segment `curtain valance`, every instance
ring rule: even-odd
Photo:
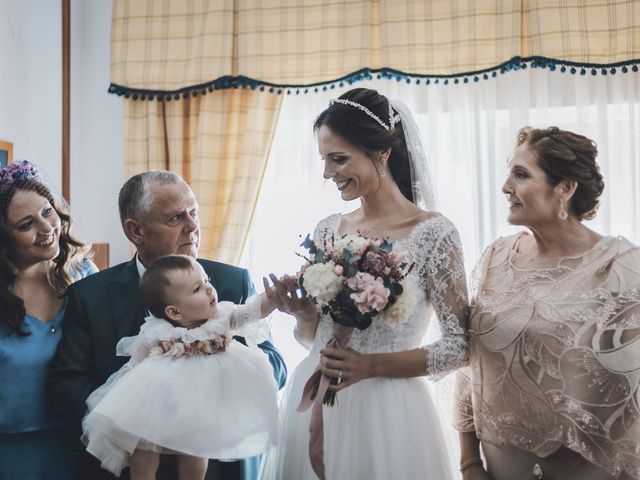
[[[637,70],[640,57],[640,2],[629,0],[558,1],[554,0],[456,0],[113,0],[111,52],[111,92],[139,98],[178,98],[182,95],[206,93],[215,89],[248,87],[275,92],[301,93],[374,76],[429,82],[479,81],[513,69],[532,67],[558,68],[576,74],[610,74]]]

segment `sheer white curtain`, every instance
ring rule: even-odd
[[[501,187],[506,175],[506,162],[512,148],[516,131],[523,126],[545,127],[553,125],[583,134],[595,140],[599,149],[599,161],[606,183],[599,213],[589,226],[604,234],[624,235],[637,244],[640,240],[640,74],[627,74],[587,76],[528,69],[469,84],[430,85],[382,80],[358,83],[354,86],[374,88],[389,97],[402,99],[412,110],[421,129],[434,169],[436,196],[440,211],[454,222],[460,233],[465,252],[468,275],[486,246],[497,237],[516,231],[506,222],[507,206]],[[334,184],[322,178],[323,164],[318,153],[312,129],[314,118],[328,105],[328,101],[352,86],[311,95],[291,95],[284,99],[266,173],[242,263],[251,271],[260,290],[260,278],[271,272],[279,274],[296,272],[302,262],[295,254],[302,238],[313,229],[318,221],[331,213],[349,211],[358,207],[358,202],[342,202]],[[272,322],[274,341],[283,354],[291,372],[306,353],[292,338],[293,318],[275,313]]]
[[[374,88],[392,98],[400,98],[412,109],[424,136],[425,145],[434,166],[436,195],[440,211],[452,220],[460,232],[469,273],[485,247],[497,237],[515,231],[506,222],[507,204],[501,189],[506,173],[506,162],[512,148],[516,130],[525,125],[537,127],[556,126],[583,134],[595,140],[599,149],[599,161],[606,183],[598,215],[588,223],[590,227],[604,234],[624,235],[637,244],[640,240],[640,74],[626,74],[587,76],[528,69],[469,84],[429,85],[383,80],[356,83],[356,87]],[[302,238],[313,229],[320,219],[334,212],[348,211],[358,207],[358,202],[343,202],[333,183],[322,179],[323,167],[312,130],[314,118],[328,105],[328,101],[352,87],[348,86],[316,94],[287,96],[284,100],[250,235],[242,260],[242,265],[250,269],[260,290],[262,277],[269,273],[294,273],[302,263],[295,253]],[[292,321],[289,317],[275,315],[273,321],[274,339],[292,370],[304,353],[292,338]]]

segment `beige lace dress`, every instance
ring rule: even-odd
[[[527,257],[518,253],[518,245],[526,232],[506,238],[501,238],[488,247],[476,269],[472,301],[470,366],[458,375],[456,427],[459,431],[475,431],[481,442],[489,472],[495,480],[517,480],[530,474],[535,463],[561,449],[565,452],[559,472],[564,478],[587,479],[640,478],[640,396],[638,387],[640,379],[640,250],[624,238],[605,236],[589,251],[580,256],[559,258]]]

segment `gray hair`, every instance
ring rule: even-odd
[[[140,223],[144,223],[147,219],[152,199],[149,194],[150,184],[164,185],[184,182],[183,178],[177,173],[169,171],[148,171],[135,175],[127,180],[120,190],[118,199],[120,219],[122,224],[128,219],[133,219]]]

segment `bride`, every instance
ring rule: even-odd
[[[394,251],[403,250],[414,267],[409,274],[419,286],[418,302],[399,327],[385,321],[383,311],[366,330],[354,330],[348,349],[324,348],[332,333],[332,319],[320,313],[307,297],[302,298],[272,276],[273,286],[265,285],[267,295],[279,309],[297,318],[294,334],[300,343],[310,348],[310,352],[294,373],[282,399],[281,412],[281,430],[278,447],[268,453],[262,467],[261,478],[282,480],[329,479],[449,479],[450,470],[438,413],[429,394],[425,377],[437,379],[466,363],[468,352],[467,332],[468,306],[466,282],[459,236],[451,222],[439,213],[420,208],[433,209],[432,190],[427,187],[428,167],[415,121],[403,103],[389,100],[374,90],[358,88],[344,94],[319,115],[314,125],[321,156],[325,163],[324,177],[334,181],[344,200],[361,199],[360,209],[345,215],[333,215],[321,221],[315,230],[314,240],[317,245],[346,234],[360,233],[370,238],[394,240]],[[311,411],[297,412],[305,384],[320,362],[322,374],[337,381],[329,389],[338,392],[335,405],[320,407],[324,421],[324,437],[310,439]],[[433,308],[443,336],[433,344],[421,346]]]

